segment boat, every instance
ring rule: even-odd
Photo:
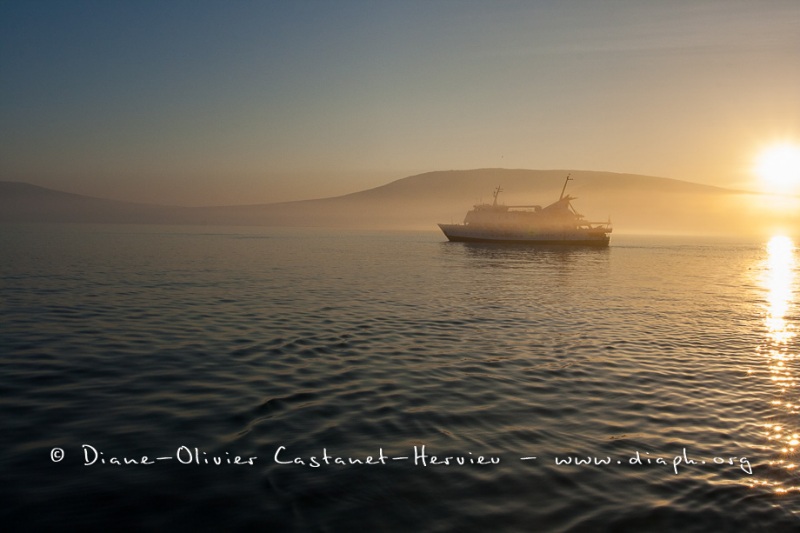
[[[574,209],[571,202],[577,198],[565,193],[567,185],[572,179],[569,174],[565,181],[559,199],[545,208],[537,205],[521,206],[508,206],[498,203],[498,196],[502,189],[498,186],[493,193],[493,204],[477,204],[467,214],[462,224],[438,224],[449,241],[462,242],[503,243],[513,243],[541,245],[608,246],[612,229],[610,219],[606,222],[589,222]]]

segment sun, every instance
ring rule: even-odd
[[[762,151],[756,160],[755,172],[761,180],[766,192],[779,193],[796,193],[800,187],[800,146],[788,143],[783,143],[770,146]]]

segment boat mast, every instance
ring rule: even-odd
[[[561,194],[559,200],[563,199],[565,190],[568,182],[569,181],[573,178],[569,177],[571,176],[571,172],[566,178],[564,185],[562,189]]]
[[[496,206],[497,206],[497,198],[500,192],[502,192],[502,190],[500,186],[499,186],[494,190],[493,197],[493,207]]]

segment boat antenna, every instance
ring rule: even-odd
[[[565,190],[568,182],[569,181],[573,178],[569,177],[571,176],[571,172],[566,178],[564,185],[561,192],[561,196],[560,196],[559,200],[563,199]]]
[[[502,190],[500,186],[498,186],[495,190],[493,194],[493,206],[496,206],[497,204],[497,198],[500,192],[502,192]]]

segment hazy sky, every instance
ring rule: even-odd
[[[538,169],[565,168],[639,173],[734,187],[748,185],[753,158],[761,147],[779,139],[800,140],[800,1],[631,1],[332,1],[0,1],[0,180],[16,180],[103,197],[188,205],[257,203],[345,194],[425,171],[493,167]]]

